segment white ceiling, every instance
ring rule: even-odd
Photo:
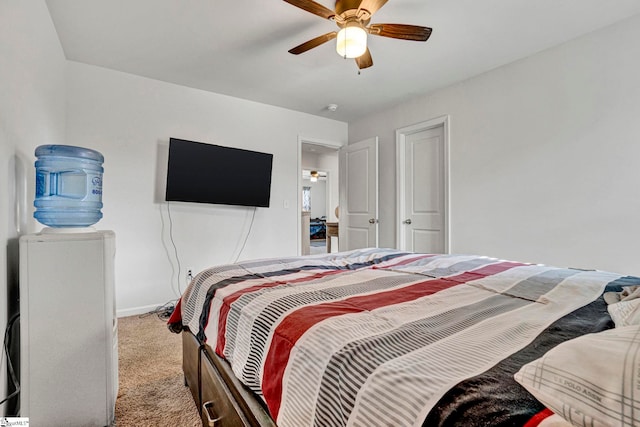
[[[368,36],[374,65],[359,74],[354,61],[339,58],[332,41],[298,56],[288,54],[289,49],[314,37],[335,30],[335,24],[279,0],[46,0],[67,59],[326,117],[348,122],[416,96],[465,79],[564,42],[631,16],[640,12],[640,0],[391,0],[373,16],[372,23],[402,23],[433,27],[433,34],[426,43]],[[334,9],[333,1],[319,0],[322,5]],[[330,104],[338,104],[335,113],[326,108]]]

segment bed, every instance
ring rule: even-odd
[[[640,321],[640,298],[630,297],[640,278],[607,272],[545,266],[472,255],[422,254],[386,249],[369,248],[346,252],[279,259],[265,259],[212,267],[198,274],[181,297],[169,321],[169,328],[183,336],[183,367],[186,380],[205,425],[274,427],[333,426],[468,426],[639,425],[640,404],[633,396],[640,372],[637,332]],[[606,355],[597,349],[611,349]]]
[[[315,218],[310,221],[310,240],[322,239],[326,239],[326,220],[319,218]]]

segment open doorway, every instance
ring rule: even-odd
[[[301,254],[315,254],[331,252],[336,252],[340,249],[337,237],[328,236],[327,228],[337,228],[339,196],[339,176],[338,153],[340,146],[336,144],[320,143],[301,139],[301,169],[299,177],[300,186],[301,214]]]
[[[327,182],[329,173],[324,170],[312,170],[303,168],[302,173],[302,211],[309,213],[309,234],[310,254],[326,253],[326,248],[328,212],[330,200],[327,193],[328,187]]]

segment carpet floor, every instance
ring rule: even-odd
[[[180,335],[171,333],[166,326],[166,321],[160,319],[155,315],[123,317],[118,319],[119,369],[119,389],[115,412],[116,417],[113,426],[121,427],[162,426],[182,427],[201,426],[200,417],[188,388],[184,384],[182,369],[182,347]]]

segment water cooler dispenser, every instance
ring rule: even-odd
[[[118,386],[117,320],[115,313],[114,271],[115,237],[114,231],[98,231],[91,226],[101,218],[102,170],[102,155],[92,150],[66,146],[43,146],[36,149],[36,219],[47,226],[41,232],[20,236],[20,417],[28,417],[31,426],[108,426],[113,422]]]

